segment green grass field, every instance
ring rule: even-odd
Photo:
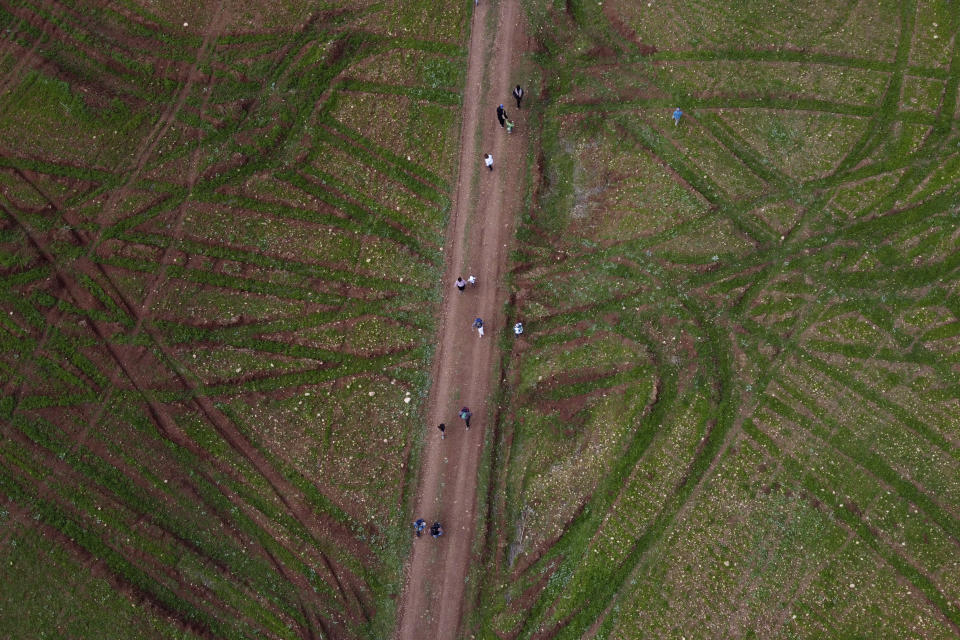
[[[525,201],[510,277],[509,322],[524,321],[523,339],[505,338],[499,421],[488,433],[467,625],[469,638],[499,639],[780,638],[955,638],[960,630],[960,16],[951,0],[523,1],[531,47],[522,62],[531,128]],[[471,2],[245,3],[46,0],[0,6],[0,564],[0,638],[387,638],[394,627],[436,330],[442,248],[454,180]]]
[[[537,146],[528,161],[531,181],[512,281],[515,303],[508,312],[527,326],[522,341],[508,344],[504,418],[488,449],[494,470],[486,488],[491,521],[475,574],[481,605],[472,616],[472,630],[482,638],[951,638],[960,633],[960,384],[960,332],[959,47],[960,16],[950,2],[601,2],[525,2],[537,46],[528,63],[539,70]],[[676,106],[686,113],[677,127],[670,116]]]
[[[49,1],[0,7],[0,370],[0,558],[7,569],[0,599],[0,638],[218,638],[387,637],[393,626],[402,568],[409,546],[408,503],[421,440],[421,406],[428,389],[443,242],[455,164],[469,5],[457,2],[437,11],[432,3],[175,3]]]

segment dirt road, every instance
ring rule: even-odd
[[[502,283],[520,201],[527,142],[525,112],[516,110],[511,94],[512,87],[524,79],[512,77],[512,68],[523,38],[519,21],[523,18],[518,0],[502,0],[494,5],[481,0],[473,18],[464,101],[459,177],[447,233],[445,291],[438,346],[427,413],[427,443],[423,453],[415,517],[442,522],[447,533],[437,541],[426,534],[414,543],[398,613],[397,638],[401,640],[445,640],[459,637],[466,578],[468,574],[473,533],[475,529],[477,474],[485,430],[492,411],[489,401],[498,363],[497,343],[504,332],[512,332],[501,312],[507,295]],[[496,120],[496,106],[503,103],[518,128],[509,136]],[[460,293],[453,287],[457,276],[477,275],[478,285]],[[456,415],[463,405],[473,412],[470,431]],[[486,336],[481,338],[471,324],[476,316],[484,319]],[[483,153],[494,155],[493,172],[483,167]],[[441,440],[436,425],[446,423],[446,440]]]

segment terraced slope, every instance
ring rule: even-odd
[[[103,637],[334,638],[381,637],[390,632],[407,539],[408,470],[417,463],[421,402],[427,383],[441,251],[456,149],[467,8],[412,1],[396,3],[161,3],[56,1],[0,4],[0,412],[0,560],[7,569],[0,591],[0,637]]]
[[[540,153],[529,164],[535,175],[515,278],[513,315],[527,326],[504,374],[506,407],[491,454],[496,471],[488,487],[490,522],[475,631],[488,638],[869,637],[951,638],[960,633],[960,277],[960,42],[960,14],[944,0],[858,2],[527,2],[539,47]],[[670,117],[678,105],[686,113],[677,126]]]

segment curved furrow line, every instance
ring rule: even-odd
[[[603,612],[642,559],[646,551],[667,528],[713,463],[732,424],[732,397],[727,390],[727,396],[721,395],[715,406],[718,420],[703,441],[687,472],[652,524],[639,536],[622,563],[614,567],[608,567],[590,579],[590,587],[581,587],[589,595],[589,603],[569,619],[568,624],[556,627],[556,637],[579,637]],[[540,595],[531,615],[517,638],[536,637],[534,630],[542,627],[552,608],[551,604],[560,594],[566,583],[558,582]],[[652,422],[661,423],[671,394],[662,392],[658,397],[657,406],[648,419]],[[598,514],[590,518],[594,520],[609,511],[609,504],[597,504],[588,508],[586,512]],[[547,557],[556,553],[563,555],[563,539],[550,550]],[[636,464],[637,457],[623,467],[628,473]],[[656,430],[650,430],[645,438],[648,445]],[[714,357],[722,357],[723,350],[714,350]],[[718,340],[719,334],[714,330],[706,329]],[[623,482],[615,482],[613,486],[622,487]],[[578,559],[568,560],[574,567]],[[606,481],[616,474],[609,474]]]
[[[99,519],[111,511],[109,502],[129,511],[135,523],[145,521],[172,537],[178,545],[197,555],[203,561],[209,561],[217,567],[222,578],[230,578],[232,574],[229,567],[191,539],[192,533],[182,514],[171,518],[169,514],[163,518],[158,517],[157,505],[143,493],[135,490],[130,497],[117,493],[116,489],[129,490],[113,470],[93,463],[88,452],[69,441],[57,443],[41,431],[51,429],[52,424],[36,428],[22,428],[12,433],[20,442],[29,444],[37,451],[42,451],[40,464],[51,472],[50,479],[38,484],[38,495],[56,503],[89,530],[107,532],[106,524]],[[173,582],[178,582],[176,567],[157,560],[139,550],[135,544],[128,544],[124,550],[119,543],[117,550],[138,564],[146,565]],[[96,510],[97,516],[93,519],[85,513],[84,508],[62,493],[75,486],[83,486],[85,492],[93,491],[106,500],[107,512]],[[204,591],[203,601],[221,601],[213,609],[230,607],[222,597],[208,587]],[[278,613],[283,610],[283,603],[274,595],[271,600],[276,604]],[[246,597],[253,598],[257,596],[251,585],[247,585]],[[54,477],[58,485],[63,481],[68,489],[58,490],[52,485]],[[185,603],[192,601],[188,590],[179,597]],[[104,505],[103,500],[97,500],[98,505]],[[114,535],[120,535],[122,531],[114,531]],[[214,504],[206,504],[215,509]]]
[[[198,395],[199,387],[175,367],[174,372],[178,374],[186,390],[194,396],[193,400],[198,408],[217,429],[221,436],[265,478],[296,521],[313,536],[315,543],[324,540],[324,535],[312,525],[313,519],[307,515],[314,512],[304,504],[302,495],[291,487],[287,483],[237,431],[232,422],[216,408],[206,396]],[[165,414],[163,408],[150,398],[150,392],[139,383],[133,363],[111,343],[106,330],[93,318],[89,318],[89,324],[105,346],[107,351],[139,394],[152,406],[152,412],[156,418]],[[84,309],[82,301],[87,298],[79,290],[71,275],[56,267],[59,280],[78,304]],[[18,220],[38,249],[51,265],[59,265],[53,256],[49,254],[40,240],[23,221]],[[166,356],[169,363],[172,359],[149,326],[141,325],[142,329]],[[344,530],[340,538],[353,541],[353,535]],[[355,557],[362,558],[366,555],[362,550],[353,549]],[[131,317],[136,317],[135,307],[126,304]],[[128,302],[122,293],[117,292],[117,299]],[[101,416],[105,402],[96,416]]]
[[[802,463],[782,451],[770,437],[753,425],[749,432],[750,436],[779,459],[795,478],[800,478],[800,485],[817,499],[820,505],[825,505],[833,516],[861,540],[865,542],[881,559],[917,588],[930,603],[935,606],[946,622],[956,633],[960,628],[960,612],[954,604],[946,598],[930,577],[918,566],[879,540],[868,524],[862,520],[859,514],[844,506],[842,495],[838,496],[836,491],[832,491],[811,475],[805,472]]]
[[[890,80],[880,106],[872,116],[870,125],[859,140],[853,146],[838,166],[838,171],[850,170],[868,157],[870,152],[879,146],[885,136],[889,135],[889,128],[898,109],[903,78],[909,62],[910,49],[917,4],[915,0],[908,0],[900,3],[900,36],[897,44],[895,60],[891,71]]]

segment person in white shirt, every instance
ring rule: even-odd
[[[484,154],[484,160],[485,164],[490,171],[492,172],[493,168],[493,160],[492,155],[488,154]]]

